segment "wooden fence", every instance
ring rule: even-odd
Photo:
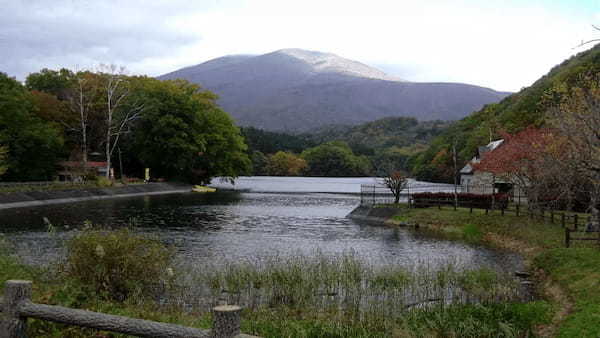
[[[401,199],[408,203],[409,208],[416,207],[435,207],[439,209],[443,207],[462,208],[468,208],[472,214],[474,209],[485,210],[486,215],[493,211],[498,212],[503,216],[507,214],[545,220],[553,224],[560,224],[565,232],[565,247],[570,247],[572,241],[597,241],[600,248],[600,231],[596,229],[586,229],[587,219],[576,213],[570,214],[563,211],[558,211],[541,207],[537,209],[521,202],[526,200],[524,196],[509,194],[511,204],[499,203],[491,205],[487,202],[477,203],[473,201],[467,201],[451,198],[438,199],[432,198],[419,198],[418,202],[412,199],[413,194],[425,192],[454,192],[454,185],[422,185],[418,186],[408,186],[401,194]],[[389,189],[381,185],[361,185],[361,205],[390,204],[394,202],[394,198]],[[460,193],[465,191],[457,187],[456,192]]]
[[[580,214],[569,214],[565,212],[543,209],[534,209],[516,204],[511,207],[501,208],[480,207],[472,203],[460,201],[456,204],[452,201],[446,199],[440,200],[430,199],[426,202],[421,201],[418,205],[413,205],[413,207],[436,207],[440,209],[443,207],[451,207],[455,210],[459,207],[468,208],[471,214],[474,209],[485,210],[486,215],[492,212],[499,212],[501,216],[508,214],[512,214],[519,216],[528,217],[532,219],[540,219],[555,224],[559,224],[564,229],[565,235],[564,239],[565,247],[570,247],[572,241],[597,241],[600,248],[600,231],[597,229],[587,230],[587,220],[583,218]],[[580,237],[573,237],[573,235],[579,235]],[[588,235],[586,238],[580,236]]]
[[[26,338],[27,318],[34,318],[59,323],[144,337],[159,337],[190,338],[202,337],[225,338],[235,337],[240,338],[250,338],[254,336],[240,334],[241,308],[233,305],[226,305],[218,306],[213,309],[213,330],[204,330],[177,325],[106,314],[89,311],[50,305],[31,303],[32,281],[10,280],[5,283],[4,298],[0,298],[3,321],[0,327],[0,338]]]

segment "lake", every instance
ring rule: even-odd
[[[262,256],[303,254],[310,255],[319,252],[326,254],[341,254],[350,252],[374,265],[385,264],[413,265],[422,264],[433,266],[449,260],[471,267],[487,266],[510,272],[521,268],[522,258],[514,253],[429,237],[411,229],[369,225],[346,217],[359,203],[360,184],[374,184],[374,178],[245,177],[241,177],[234,185],[216,180],[213,185],[220,188],[219,192],[208,194],[191,193],[123,198],[27,208],[0,210],[0,230],[27,263],[48,263],[61,257],[64,240],[73,235],[73,228],[81,227],[86,221],[103,226],[118,227],[132,225],[141,231],[155,235],[166,243],[176,246],[179,258],[189,263],[218,262],[249,260]],[[45,218],[57,230],[48,232]],[[431,185],[428,183],[412,182],[416,185]],[[448,185],[440,185],[440,189],[447,189]]]

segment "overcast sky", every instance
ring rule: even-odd
[[[593,29],[592,24],[600,24],[600,0],[489,0],[421,1],[283,0],[126,0],[0,0],[0,70],[23,81],[28,73],[45,68],[91,68],[101,63],[123,65],[132,73],[155,76],[227,54],[261,54],[284,48],[301,48],[333,53],[377,67],[392,75],[413,81],[437,81],[470,83],[507,91],[516,91],[530,84],[566,58],[591,46],[575,48],[582,40],[600,38],[600,32]]]

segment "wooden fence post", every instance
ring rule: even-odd
[[[233,305],[222,305],[214,308],[213,311],[214,315],[213,320],[213,329],[211,337],[216,338],[232,338],[240,333],[241,319],[241,307]]]
[[[374,207],[375,203],[375,188],[376,188],[374,184],[373,186],[372,200],[372,204]]]
[[[564,229],[566,226],[566,217],[565,213],[562,213],[561,218],[561,224]]]
[[[578,216],[576,213],[574,216],[574,230],[578,230]]]
[[[571,230],[567,227],[565,227],[565,247],[568,248],[570,247],[570,232]]]
[[[5,318],[2,329],[1,336],[7,338],[26,338],[27,318],[21,317],[18,311],[18,304],[24,301],[28,301],[31,299],[32,287],[32,281],[16,280],[9,280],[5,282],[4,293],[4,303],[2,304],[2,308]]]

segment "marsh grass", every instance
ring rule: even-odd
[[[529,300],[529,296],[512,276],[490,269],[470,269],[450,260],[442,264],[432,264],[417,262],[410,266],[386,265],[378,266],[362,261],[353,252],[331,257],[318,252],[312,255],[270,256],[252,261],[200,266],[196,271],[186,271],[178,281],[180,294],[173,294],[168,298],[181,300],[183,306],[205,310],[219,303],[237,304],[254,311],[264,308],[274,308],[282,306],[302,312],[313,313],[334,313],[345,318],[361,319],[376,316],[399,319],[412,311],[438,310],[462,304],[490,304],[500,302],[517,302]]]
[[[0,254],[0,277],[34,279],[34,301],[114,314],[205,328],[210,327],[211,318],[210,309],[217,304],[238,304],[244,307],[242,332],[265,337],[511,337],[529,335],[534,326],[546,320],[548,310],[545,302],[523,302],[529,299],[510,275],[490,269],[470,269],[460,262],[450,260],[443,262],[422,261],[406,266],[368,263],[352,252],[336,255],[319,253],[288,255],[277,254],[236,262],[193,265],[186,261],[170,262],[170,251],[154,239],[135,233],[130,229],[114,231],[89,229],[80,232],[67,245],[68,269],[27,269],[8,255]],[[121,336],[41,321],[31,321],[30,336],[57,337]],[[167,288],[159,282],[160,296],[156,297],[156,282],[171,278]],[[103,288],[109,282],[116,287],[115,296],[107,289],[98,290],[94,285]],[[114,277],[111,272],[125,268],[126,275]],[[97,267],[93,272],[87,267]]]
[[[177,305],[192,311],[204,312],[216,304],[237,304],[245,307],[243,331],[267,337],[439,337],[511,337],[529,334],[535,324],[546,320],[548,309],[545,302],[531,302],[530,295],[521,288],[517,280],[505,273],[486,268],[470,269],[452,260],[443,263],[417,262],[409,266],[368,264],[352,253],[333,256],[317,252],[310,255],[275,255],[244,262],[232,262],[221,265],[204,265],[193,271],[187,271],[178,281],[177,294],[172,294],[167,298],[180,301]]]

